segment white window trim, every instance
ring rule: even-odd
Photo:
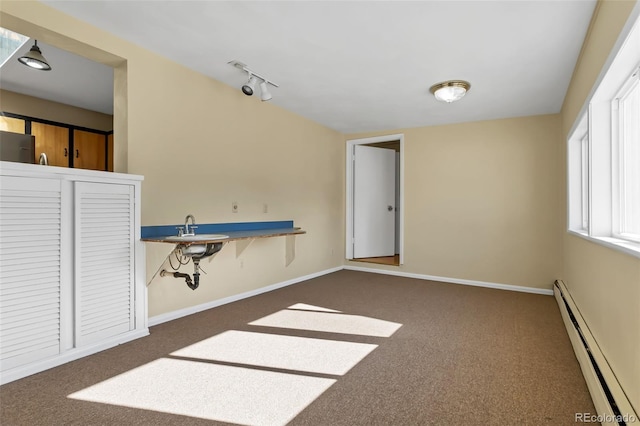
[[[638,258],[640,258],[640,243],[636,243],[631,241],[623,240],[613,237],[598,237],[589,235],[584,231],[572,230],[568,230],[568,233],[582,238],[587,240],[610,248]]]
[[[567,217],[568,229],[583,233],[589,235],[589,185],[590,175],[588,158],[590,158],[589,151],[589,136],[587,114],[585,113],[579,121],[579,124],[569,139],[567,145],[567,165],[568,175],[567,186],[568,202]]]
[[[590,217],[589,213],[590,209],[589,205],[590,195],[589,197],[590,189],[590,177],[591,175],[589,171],[590,159],[590,154],[589,150],[590,146],[589,139],[589,133],[587,132],[583,137],[579,139],[580,148],[579,148],[581,157],[580,160],[580,184],[581,207],[580,211],[581,215],[581,230],[585,231],[589,230]]]
[[[633,256],[640,259],[640,241],[620,238],[627,236],[620,233],[620,209],[614,205],[619,202],[619,194],[616,194],[620,179],[618,166],[619,152],[613,139],[618,130],[612,120],[612,100],[619,91],[621,81],[627,81],[630,72],[640,61],[640,49],[636,49],[640,42],[640,1],[633,10],[579,114],[570,132],[567,142],[567,229],[568,233]],[[582,177],[579,173],[582,162],[580,147],[586,131],[589,139],[589,172],[588,229],[583,229],[582,198],[576,191],[581,191]],[[597,117],[598,125],[594,126],[592,120],[593,116]]]

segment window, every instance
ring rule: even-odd
[[[568,152],[569,150],[569,195],[570,199],[569,204],[569,228],[573,230],[588,234],[589,230],[589,180],[590,176],[589,165],[589,147],[588,118],[586,113],[574,133],[575,136],[569,139]]]
[[[618,96],[613,102],[612,108],[617,128],[613,136],[617,157],[613,163],[618,165],[617,178],[617,184],[615,188],[617,204],[617,209],[619,213],[618,224],[614,229],[614,235],[623,238],[640,241],[640,69],[636,69],[630,78],[624,84]]]
[[[640,257],[640,48],[640,20],[636,20],[620,48],[610,61],[610,65],[602,75],[591,97],[588,101],[568,140],[568,223],[570,232]]]

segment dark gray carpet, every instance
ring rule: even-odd
[[[291,421],[291,425],[545,425],[574,425],[575,413],[595,412],[554,298],[550,296],[537,295],[349,271],[341,271],[153,327],[149,336],[0,387],[0,422],[3,426],[34,425],[207,425],[223,423],[186,416],[69,399],[68,395],[159,358],[168,357],[171,352],[228,330],[241,330],[378,344],[377,348],[355,366]],[[304,303],[403,324],[401,328],[388,338],[252,326],[248,323],[296,304]]]

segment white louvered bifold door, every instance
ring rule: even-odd
[[[61,225],[61,181],[48,179],[3,177],[0,193],[0,363],[3,371],[59,354],[61,342],[60,334],[61,324],[61,244],[62,238]]]
[[[77,346],[82,346],[98,342],[135,329],[134,302],[134,186],[124,185],[76,182],[75,187],[75,270],[76,320],[75,337]]]

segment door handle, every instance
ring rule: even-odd
[[[68,155],[68,149],[66,148],[64,148],[64,157],[67,157]]]
[[[75,158],[79,158],[79,151],[80,150],[76,149],[76,153]]]
[[[393,207],[390,205],[389,204],[387,208],[388,210],[389,211],[393,211]]]

